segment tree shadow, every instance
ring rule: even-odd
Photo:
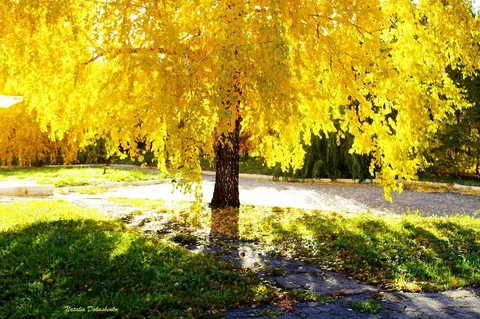
[[[147,238],[131,231],[124,231],[124,226],[118,222],[103,222],[91,220],[60,220],[52,222],[39,222],[19,230],[0,233],[0,317],[11,318],[72,318],[129,318],[141,316],[149,316],[169,318],[189,314],[196,314],[199,318],[208,310],[251,302],[261,281],[257,277],[234,270],[228,265],[211,256],[193,253],[160,239]]]
[[[211,219],[210,232],[211,236],[216,237],[224,237],[228,238],[235,239],[239,238],[239,216],[240,212],[239,208],[228,207],[226,208],[211,208]]]
[[[342,223],[342,219],[328,218],[322,215],[306,215],[295,219],[289,224],[280,221],[280,216],[267,221],[257,221],[257,228],[262,227],[269,235],[270,240],[283,248],[283,252],[331,270],[342,272],[362,281],[378,285],[387,289],[394,289],[437,291],[471,285],[480,285],[480,245],[478,232],[463,223],[457,223],[447,219],[433,218],[420,222],[417,216],[406,218],[391,223],[372,217],[358,217],[353,227],[351,223]]]

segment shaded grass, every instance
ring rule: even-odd
[[[26,180],[31,181],[35,181],[40,184],[52,184],[56,187],[89,185],[92,186],[114,182],[130,182],[144,180],[155,180],[164,178],[165,176],[155,172],[129,169],[108,168],[105,173],[103,167],[82,168],[68,167],[62,168],[0,168],[0,181]]]
[[[81,309],[91,307],[107,308],[113,311],[94,314],[98,317],[132,318],[137,317],[210,317],[225,307],[241,305],[270,298],[269,289],[253,274],[206,255],[192,253],[168,241],[145,237],[135,232],[126,230],[123,223],[102,218],[96,211],[80,208],[65,202],[30,201],[24,203],[0,204],[0,318],[81,318],[95,316],[86,311],[78,313],[68,312],[67,307]]]
[[[239,238],[245,241],[261,241],[269,250],[319,265],[328,269],[346,273],[357,279],[381,286],[387,289],[414,291],[436,291],[457,288],[470,285],[480,285],[480,219],[464,215],[459,215],[452,217],[422,217],[416,214],[398,215],[354,214],[250,206],[245,205],[240,209],[239,224]],[[207,209],[186,211],[182,208],[186,224],[190,220],[202,220],[201,227],[207,227],[211,212]],[[153,205],[148,199],[136,199],[142,206]],[[156,203],[158,210],[161,204]]]
[[[480,220],[475,218],[463,215],[452,217],[421,217],[415,214],[405,215],[401,217],[395,216],[367,214],[343,214],[291,209],[259,209],[248,206],[240,215],[240,231],[243,238],[254,239],[281,247],[282,253],[337,271],[344,272],[358,279],[388,288],[412,291],[434,291],[457,288],[468,285],[480,285]]]
[[[452,184],[456,183],[457,184],[469,186],[480,186],[480,180],[479,178],[469,177],[458,177],[446,175],[442,176],[437,176],[430,174],[420,174],[419,179],[421,181],[427,181]]]
[[[282,175],[281,169],[277,166],[278,167],[270,167],[266,166],[260,158],[240,156],[239,169],[240,173],[255,174],[270,175],[278,177],[278,176]],[[211,163],[207,160],[201,158],[201,166],[203,170],[215,171],[215,164]]]

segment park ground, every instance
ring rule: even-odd
[[[133,318],[212,318],[225,316],[229,318],[270,317],[289,318],[402,318],[460,316],[473,319],[479,316],[480,299],[476,296],[480,282],[480,220],[478,216],[480,196],[442,190],[430,192],[407,191],[395,197],[393,204],[384,202],[382,190],[372,185],[305,184],[246,179],[241,180],[241,199],[246,203],[240,210],[237,240],[209,236],[210,212],[206,203],[191,203],[192,198],[177,191],[172,193],[172,186],[165,177],[148,171],[104,169],[50,169],[24,170],[23,174],[0,171],[0,179],[9,180],[20,178],[55,184],[58,191],[55,196],[44,198],[0,198],[0,317],[10,318],[92,316]],[[158,180],[158,185],[116,188],[102,187],[106,183]],[[212,179],[205,175],[203,191],[206,199]]]

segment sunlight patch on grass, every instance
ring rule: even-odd
[[[221,261],[210,255],[196,254],[188,251],[167,240],[146,237],[132,230],[127,230],[121,222],[104,219],[98,212],[78,207],[62,201],[32,201],[0,205],[0,285],[0,318],[66,318],[71,316],[66,307],[105,307],[117,309],[111,316],[133,318],[146,316],[164,318],[192,318],[208,312],[213,316],[225,308],[250,304],[255,301],[269,301],[274,293],[253,273]]]
[[[81,194],[87,194],[91,195],[105,193],[109,191],[110,190],[106,187],[87,187],[85,188],[77,189],[73,191],[73,192]]]
[[[360,214],[327,212],[288,208],[252,206],[245,205],[240,209],[239,220],[239,236],[241,240],[262,242],[268,247],[275,247],[276,252],[319,265],[330,270],[346,273],[350,276],[389,289],[412,291],[435,291],[458,288],[468,285],[480,285],[480,219],[464,215],[459,215],[452,217],[422,217],[417,214],[397,215]],[[193,227],[208,228],[210,224],[211,212],[209,208],[189,209],[180,202],[178,209],[162,207],[162,203],[144,199],[132,201],[123,199],[114,200],[140,207],[154,207],[158,210],[168,213],[186,226]]]
[[[283,209],[244,205],[240,210],[239,223],[239,235],[242,240],[257,240],[267,245],[279,247],[281,253],[337,271],[346,273],[356,278],[391,289],[414,291],[434,291],[480,284],[480,220],[466,215],[460,215],[453,217],[421,217],[417,214],[401,215],[356,214],[313,211],[298,209]],[[196,217],[202,220],[203,227],[209,227],[210,210],[173,210],[169,213],[176,215],[189,226],[198,227],[188,223]],[[144,199],[135,204],[145,207],[154,203]],[[161,209],[161,203],[155,203],[157,209]]]
[[[161,199],[126,198],[114,197],[109,197],[108,200],[117,203],[134,207],[143,210],[154,210],[160,213],[166,213],[171,221],[179,225],[205,229],[210,227],[211,221],[211,215],[209,210],[205,209],[201,204],[185,201],[167,202]]]
[[[242,210],[240,217],[240,232],[242,237],[250,240],[256,239],[269,244],[280,246],[283,254],[287,254],[299,259],[311,262],[336,271],[345,272],[356,278],[380,285],[388,289],[401,289],[411,291],[427,290],[432,291],[456,288],[471,284],[480,285],[480,220],[466,215],[460,215],[453,217],[421,217],[415,214],[396,216],[369,214],[346,214],[319,212],[308,212],[296,209],[290,209],[283,212],[247,207]]]
[[[156,172],[128,169],[109,168],[104,172],[104,167],[78,168],[58,168],[0,168],[0,181],[24,180],[35,181],[39,184],[52,184],[56,187],[74,186],[97,185],[115,182],[129,182],[145,180],[156,180],[164,178],[166,176]]]
[[[4,231],[23,228],[37,222],[47,222],[61,220],[76,219],[84,219],[107,220],[98,211],[90,209],[81,209],[65,201],[55,201],[33,200],[32,201],[22,202],[16,202],[5,204],[0,204],[0,231]]]
[[[161,199],[155,199],[131,198],[109,197],[108,200],[117,203],[135,207],[143,209],[156,210],[160,210],[165,208],[165,201]]]

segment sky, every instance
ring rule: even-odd
[[[23,97],[19,96],[12,96],[0,95],[0,108],[7,108],[17,103],[19,103],[23,101]]]
[[[478,12],[480,9],[480,0],[472,0],[472,6],[474,9],[474,11]]]

